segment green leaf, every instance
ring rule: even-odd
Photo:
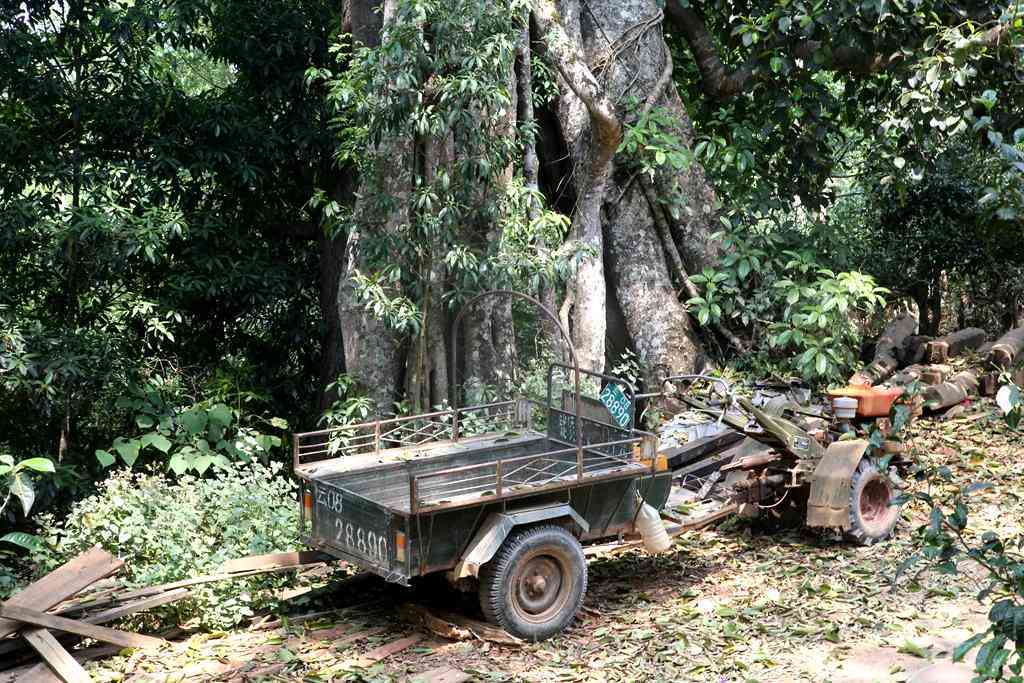
[[[11,483],[10,490],[11,494],[17,497],[21,502],[24,515],[27,517],[34,503],[35,497],[35,491],[28,476],[23,473],[17,473],[14,477]]]
[[[180,423],[184,426],[190,435],[196,435],[205,430],[207,423],[207,415],[206,411],[195,409],[191,409],[182,413],[179,418]]]
[[[107,451],[105,450],[95,450],[95,456],[103,468],[110,467],[116,461],[116,457]]]
[[[30,551],[37,551],[41,546],[41,541],[39,537],[34,535],[22,532],[12,532],[0,537],[0,542],[6,542],[23,548]]]
[[[274,427],[280,429],[285,430],[289,428],[289,423],[285,419],[278,417],[272,417],[270,420],[270,424]]]
[[[928,659],[929,657],[927,649],[919,645],[908,639],[903,642],[903,643],[897,650],[899,653],[906,654],[919,658]]]
[[[191,465],[196,472],[201,475],[205,473],[205,472],[213,462],[213,458],[209,455],[200,455],[194,458]]]
[[[156,423],[155,419],[149,415],[142,414],[136,416],[136,423],[139,428],[144,429],[148,429],[154,426]]]
[[[967,654],[986,638],[987,633],[981,633],[973,636],[955,647],[952,656],[954,662],[961,662]]]
[[[143,446],[151,446],[165,454],[168,452],[172,445],[171,441],[164,436],[156,432],[142,435],[141,440]]]
[[[131,468],[138,457],[141,446],[141,441],[133,439],[129,440],[118,437],[114,442],[113,447],[121,456],[125,463]]]
[[[173,455],[168,463],[168,468],[177,475],[180,476],[186,472],[189,466],[189,463],[181,453]]]
[[[39,457],[34,458],[30,458],[20,462],[20,466],[39,472],[51,473],[56,472],[52,461],[47,458]]]
[[[223,427],[227,427],[231,424],[233,416],[231,409],[227,406],[223,404],[215,404],[208,412],[209,421]]]

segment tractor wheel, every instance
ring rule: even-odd
[[[849,510],[850,528],[847,533],[849,539],[861,545],[869,545],[890,537],[900,518],[901,506],[891,504],[897,495],[895,487],[887,474],[882,472],[868,459],[862,459],[852,477]]]
[[[513,635],[531,641],[542,640],[559,633],[572,621],[582,604],[587,584],[587,568],[582,548],[576,538],[562,527],[549,525],[529,528],[515,533],[507,538],[493,559],[480,569],[480,604],[486,618]]]

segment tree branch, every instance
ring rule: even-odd
[[[622,137],[622,128],[613,104],[586,63],[578,47],[567,35],[558,18],[556,9],[552,0],[539,0],[535,3],[533,12],[544,43],[558,70],[572,91],[585,105],[590,116],[594,136],[607,158],[597,160],[606,162],[610,160]]]
[[[757,59],[753,56],[741,66],[733,70],[728,69],[721,59],[715,42],[707,29],[703,18],[694,6],[684,7],[676,0],[669,0],[666,5],[666,14],[672,22],[682,33],[694,57],[701,76],[703,89],[709,96],[719,100],[726,100],[744,90],[749,84],[757,69]],[[840,46],[833,49],[828,61],[824,66],[832,70],[863,75],[877,73],[902,57],[896,50],[889,54],[868,52],[852,46]],[[825,45],[820,41],[803,41],[791,46],[791,53],[794,58],[805,60],[812,59]]]

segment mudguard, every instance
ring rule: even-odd
[[[807,509],[806,525],[810,527],[848,530],[850,526],[849,511],[852,477],[869,446],[866,440],[835,441],[829,445],[810,478],[810,488]]]
[[[589,531],[589,525],[568,503],[521,509],[493,514],[488,517],[474,536],[459,562],[452,571],[455,579],[478,575],[479,568],[491,560],[508,535],[516,526],[557,519],[567,519],[572,521],[584,532]]]

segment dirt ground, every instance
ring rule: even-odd
[[[413,593],[371,579],[333,593],[330,607],[339,610],[318,618],[267,629],[195,634],[155,653],[132,652],[88,665],[98,681],[304,680],[411,681],[797,681],[832,682],[909,681],[920,683],[970,681],[970,666],[949,663],[951,648],[986,625],[985,609],[976,602],[976,571],[953,576],[904,577],[893,583],[898,565],[914,551],[914,528],[924,522],[926,509],[909,505],[895,541],[862,549],[797,530],[771,532],[733,518],[714,529],[681,535],[671,553],[655,557],[636,550],[591,560],[589,590],[582,615],[564,635],[544,642],[513,647],[475,639],[450,641],[411,624],[399,614],[402,602],[415,601],[479,618],[473,599],[436,586]],[[958,484],[987,480],[995,486],[976,495],[971,508],[971,532],[997,529],[1003,536],[1021,532],[1024,516],[1024,435],[1010,432],[985,403],[975,412],[950,421],[919,421],[914,428],[914,448],[921,463],[947,466]],[[326,609],[323,605],[308,604],[303,613]]]

